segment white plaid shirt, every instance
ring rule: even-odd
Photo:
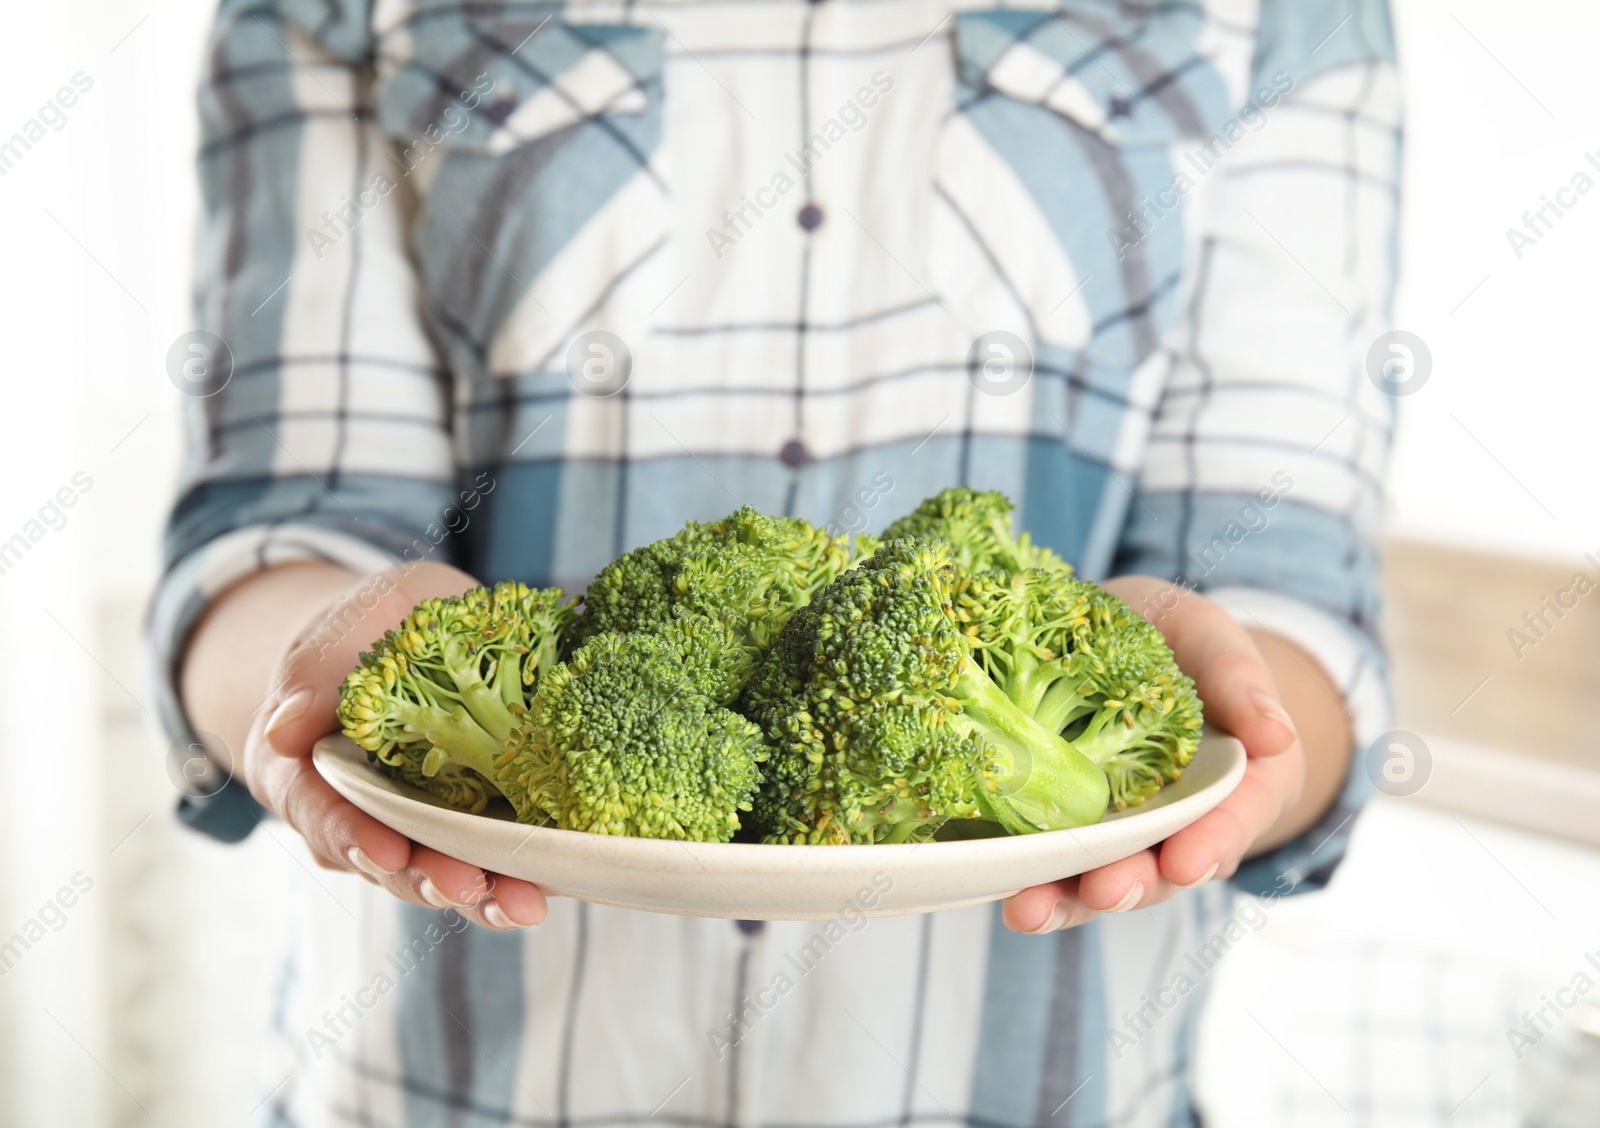
[[[1382,0],[1260,0],[1144,5],[1095,0],[990,9],[938,0],[691,0],[478,4],[414,0],[225,0],[203,84],[198,322],[231,350],[231,379],[192,405],[193,443],[151,625],[170,728],[187,732],[169,675],[209,596],[269,562],[321,557],[368,569],[402,557],[448,559],[481,576],[578,586],[620,551],[746,503],[845,529],[876,528],[940,487],[963,482],[1016,497],[1023,525],[1093,578],[1134,570],[1178,578],[1314,653],[1341,685],[1363,743],[1385,727],[1372,536],[1392,409],[1367,374],[1367,349],[1388,325],[1400,132],[1392,36]],[[545,926],[517,936],[456,929],[353,883],[308,892],[304,937],[286,977],[265,1124],[451,1125],[680,1123],[686,1125],[1173,1124],[1192,1118],[1185,1076],[1197,990],[1129,1048],[1111,1034],[1229,912],[1222,888],[1048,938],[1006,933],[993,906],[846,929],[770,1008],[777,977],[826,925],[683,920],[557,901]],[[1242,870],[1241,888],[1313,888],[1327,879],[1369,783],[1358,766],[1338,804],[1310,834]],[[185,803],[184,818],[225,838],[247,832],[255,813],[240,785]]]

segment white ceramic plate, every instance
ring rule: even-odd
[[[1141,806],[1112,814],[1096,825],[1058,832],[907,845],[805,846],[686,842],[610,836],[521,825],[504,816],[473,815],[445,808],[423,793],[376,771],[360,748],[343,736],[326,737],[315,746],[314,763],[329,783],[355,805],[411,839],[485,869],[535,882],[548,892],[608,905],[681,915],[773,920],[830,919],[930,912],[1000,899],[1024,887],[1071,876],[1122,858],[1160,842],[1213,808],[1238,784],[1246,765],[1243,745],[1209,726],[1184,777]]]

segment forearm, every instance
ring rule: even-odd
[[[1307,830],[1331,806],[1341,790],[1349,768],[1353,738],[1350,716],[1344,705],[1340,692],[1319,661],[1297,644],[1265,631],[1249,630],[1278,686],[1280,699],[1295,723],[1305,755],[1305,782],[1299,798],[1288,806],[1273,826],[1257,839],[1248,853],[1256,856],[1288,841]]]
[[[344,595],[358,578],[355,572],[327,562],[299,562],[275,566],[250,576],[222,593],[211,605],[191,635],[182,664],[180,682],[182,700],[193,728],[218,736],[230,756],[241,750],[256,713],[273,689],[272,679],[283,657],[312,621]]]
[[[370,571],[408,549],[457,497],[446,406],[438,395],[439,359],[418,316],[420,281],[407,259],[405,223],[373,220],[361,234],[318,251],[323,283],[297,277],[286,289],[277,263],[322,209],[340,199],[360,170],[385,153],[388,140],[372,119],[369,5],[361,0],[332,0],[316,6],[327,17],[308,22],[306,6],[273,0],[255,5],[221,4],[207,47],[199,101],[202,225],[211,234],[196,249],[197,304],[207,330],[245,323],[280,291],[281,327],[233,337],[235,371],[252,370],[256,380],[221,380],[189,441],[198,466],[176,511],[174,553],[183,558],[210,548],[194,531],[263,533],[257,555],[216,565],[232,576],[258,559],[302,558],[250,574],[216,598],[186,644],[178,688],[191,726],[217,735],[234,756],[273,683],[275,665],[300,632]],[[243,516],[217,482],[272,479]],[[329,277],[344,277],[351,292],[386,294],[383,303],[324,301],[317,297]],[[335,374],[320,362],[330,341],[365,340],[340,366],[338,395],[330,389]],[[340,474],[393,481],[394,489],[349,491],[333,483]],[[386,207],[404,211],[414,204],[412,185],[402,177]],[[393,442],[381,418],[404,420],[407,442]],[[330,448],[321,437],[334,431],[349,440]],[[178,591],[174,603],[184,607],[191,592]],[[245,429],[227,421],[258,420]]]

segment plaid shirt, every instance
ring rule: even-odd
[[[1383,0],[1227,0],[1145,7],[1098,0],[998,9],[933,0],[622,0],[568,5],[389,0],[224,0],[203,85],[198,320],[231,350],[231,378],[190,407],[192,441],[151,624],[168,727],[187,734],[170,675],[210,595],[263,565],[309,557],[374,569],[398,559],[446,559],[482,576],[578,586],[618,552],[746,503],[844,529],[874,529],[939,487],[964,482],[1018,498],[1022,524],[1093,579],[1133,570],[1176,578],[1314,653],[1341,685],[1363,743],[1385,727],[1372,542],[1392,410],[1366,373],[1366,351],[1385,325],[1392,281],[1399,129],[1392,36]],[[1041,939],[1007,933],[993,907],[851,925],[739,925],[556,902],[544,927],[514,936],[464,929],[351,882],[313,891],[280,1008],[281,1061],[262,1124],[773,1124],[853,1126],[934,1121],[1001,1126],[1188,1123],[1187,1048],[1200,988],[1173,996],[1168,981],[1228,923],[1229,890],[1201,889],[1159,907]],[[1358,766],[1337,806],[1306,837],[1244,867],[1234,885],[1253,892],[1314,889],[1328,878],[1369,782]],[[244,834],[256,815],[240,785],[185,802],[184,818],[225,838]]]

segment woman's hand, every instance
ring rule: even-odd
[[[542,923],[548,908],[539,887],[521,880],[487,872],[416,843],[369,816],[339,795],[317,772],[309,756],[316,740],[340,728],[335,714],[341,683],[369,642],[400,622],[421,599],[455,595],[479,585],[470,575],[446,565],[424,561],[365,577],[346,587],[353,575],[330,565],[288,565],[257,575],[225,594],[195,634],[185,665],[185,700],[199,727],[206,727],[206,712],[216,715],[230,687],[207,685],[209,678],[189,671],[208,658],[217,638],[238,654],[240,634],[259,638],[272,628],[262,620],[285,607],[319,606],[321,610],[292,635],[270,678],[271,692],[253,714],[235,765],[255,798],[304,838],[316,861],[327,869],[354,871],[403,900],[438,909],[455,908],[479,924],[502,930]],[[327,593],[344,588],[330,601]]]
[[[1311,823],[1332,799],[1343,771],[1317,771],[1317,808],[1308,812],[1300,801],[1307,784],[1307,758],[1294,723],[1280,698],[1278,680],[1254,637],[1220,606],[1194,593],[1182,593],[1170,582],[1140,575],[1109,580],[1104,586],[1151,620],[1162,632],[1183,670],[1194,679],[1208,721],[1240,739],[1249,758],[1242,782],[1220,805],[1158,846],[1072,878],[1026,889],[1005,901],[1004,923],[1018,932],[1041,933],[1082,924],[1103,912],[1126,911],[1162,902],[1179,890],[1233,874],[1255,844],[1284,841],[1305,826],[1280,826],[1280,822]],[[1326,679],[1315,662],[1301,663],[1275,638],[1268,648],[1279,648],[1295,662],[1295,677]]]

